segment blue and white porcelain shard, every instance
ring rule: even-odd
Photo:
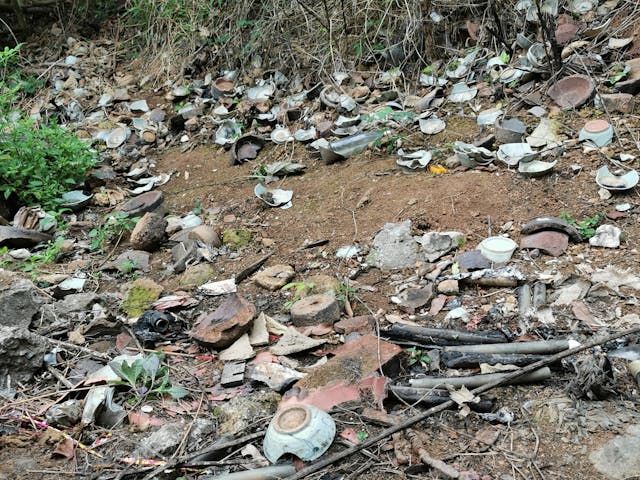
[[[264,440],[263,447],[264,455],[270,462],[274,463],[285,454],[292,454],[304,461],[309,461],[317,459],[326,452],[332,443],[336,432],[335,423],[329,414],[313,406],[304,404],[292,404],[284,407],[276,413],[267,430]]]
[[[629,190],[637,185],[639,180],[639,176],[637,170],[632,170],[623,175],[616,175],[610,172],[607,166],[603,166],[597,171],[596,178],[596,182],[600,187],[608,190],[619,191]]]

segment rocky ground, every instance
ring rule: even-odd
[[[69,127],[92,142],[101,159],[81,188],[85,195],[54,229],[45,228],[39,208],[23,208],[1,232],[0,317],[0,478],[292,478],[302,468],[298,478],[464,478],[468,479],[629,478],[640,475],[635,447],[640,443],[637,384],[639,257],[637,162],[640,121],[635,113],[640,83],[637,31],[616,32],[619,43],[587,36],[582,29],[566,42],[564,78],[578,71],[588,92],[553,94],[558,85],[529,64],[513,82],[507,61],[488,54],[457,58],[458,74],[437,66],[403,89],[399,72],[339,72],[319,86],[258,68],[235,76],[216,71],[153,88],[139,72],[110,63],[112,43],[96,40],[67,39],[54,27],[50,34],[64,46],[44,91],[32,103],[33,111],[46,113],[53,104],[64,110]],[[536,381],[486,390],[450,384],[481,379],[480,374],[511,371],[536,363],[542,368]],[[518,248],[506,262],[491,261],[477,249],[486,238],[512,239]],[[601,147],[579,139],[582,128],[609,124],[616,135]],[[377,140],[365,142],[357,153],[345,153],[338,141],[364,131],[380,131]],[[299,420],[309,414],[310,434],[296,450],[285,427]],[[532,176],[527,162],[502,147],[509,142],[534,148],[537,171]],[[475,343],[506,349],[459,362],[461,352]],[[591,51],[607,58],[607,68],[580,70]],[[591,341],[595,346],[559,360],[552,355]],[[620,82],[610,82],[612,65],[629,66]],[[498,115],[503,127],[477,120]],[[424,413],[451,398],[450,408]],[[320,460],[335,460],[310,471]]]

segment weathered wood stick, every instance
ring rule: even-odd
[[[520,367],[545,359],[543,355],[515,354],[491,354],[471,352],[447,351],[440,354],[440,361],[448,368],[476,368],[479,364],[484,363],[492,365],[498,364],[509,365],[514,365]]]
[[[409,382],[411,386],[425,389],[441,387],[445,385],[449,385],[458,388],[463,386],[467,388],[476,388],[502,379],[506,379],[501,385],[512,385],[539,382],[551,377],[551,371],[547,366],[538,370],[525,374],[513,379],[508,379],[508,373],[496,373],[457,377],[431,377],[412,379]]]
[[[508,341],[503,333],[496,331],[474,331],[432,328],[407,325],[397,323],[380,333],[384,336],[388,336],[393,339],[408,340],[414,341],[422,344],[439,345],[483,344],[489,343],[492,344]]]
[[[472,345],[457,346],[453,347],[449,346],[445,347],[442,351],[470,352],[488,354],[551,354],[563,351],[569,349],[570,345],[568,340],[552,340],[548,341],[516,342],[509,343]]]

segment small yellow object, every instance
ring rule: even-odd
[[[447,169],[444,167],[440,165],[429,165],[429,170],[432,174],[436,175],[440,175],[442,174],[447,173]]]

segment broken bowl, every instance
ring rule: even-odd
[[[587,122],[581,130],[579,134],[579,141],[589,141],[598,147],[602,147],[610,144],[613,138],[614,131],[613,126],[606,121],[601,119],[598,119]]]
[[[263,445],[264,455],[270,462],[274,463],[286,453],[292,454],[304,461],[309,461],[319,458],[332,444],[336,431],[335,423],[329,414],[313,406],[304,404],[293,404],[284,407],[278,411],[270,423],[265,436]]]
[[[477,246],[483,256],[494,263],[505,263],[509,261],[518,246],[516,242],[506,237],[496,236],[492,237],[488,237]]]
[[[613,191],[621,191],[628,190],[634,187],[638,184],[639,178],[638,172],[636,170],[632,170],[623,175],[616,175],[610,172],[607,166],[603,166],[597,171],[596,178],[596,183],[602,188]]]
[[[543,176],[551,172],[556,165],[557,161],[547,162],[536,160],[528,162],[520,162],[518,166],[518,170],[521,175],[525,177],[536,177]]]
[[[547,94],[557,104],[564,109],[568,109],[580,107],[591,99],[595,92],[595,85],[589,77],[582,75],[572,75],[564,78],[557,82],[548,90]]]

